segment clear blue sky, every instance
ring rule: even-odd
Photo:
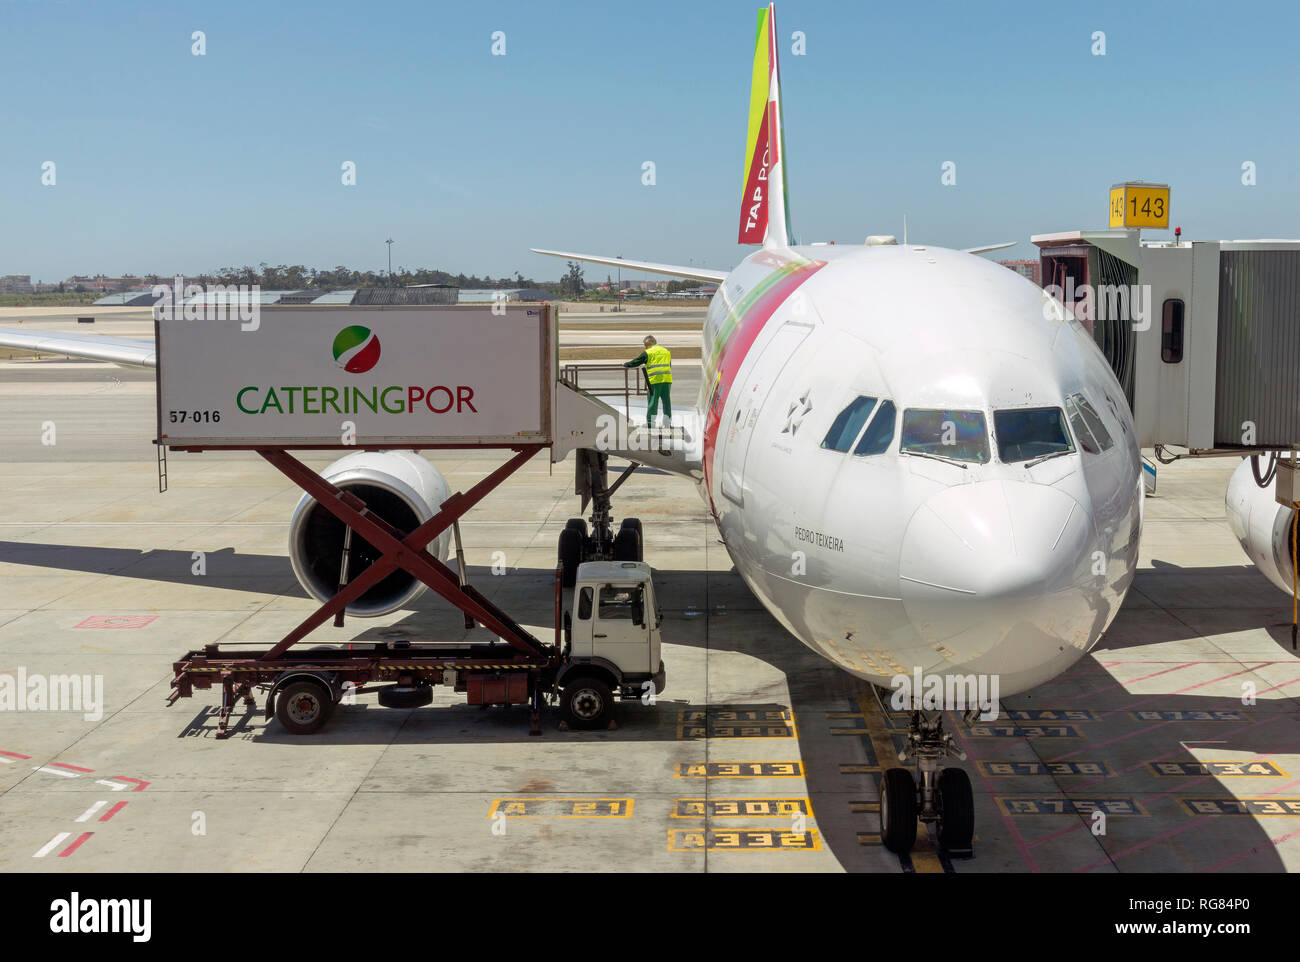
[[[727,268],[745,254],[736,237],[755,0],[619,2],[55,2],[0,0],[0,273],[27,273],[50,282],[75,272],[195,272],[258,262],[382,269],[387,236],[394,237],[394,265],[555,279],[564,264],[526,251],[542,246]],[[1300,13],[1293,4],[1127,3],[1051,4],[779,2],[791,222],[800,239],[859,242],[869,233],[899,233],[906,213],[912,239],[956,247],[1016,239],[1013,256],[1033,256],[1030,233],[1104,225],[1109,184],[1135,178],[1171,183],[1173,218],[1191,238],[1300,235]],[[57,162],[57,187],[41,186],[41,163]],[[340,164],[357,163],[358,186],[341,186]],[[957,186],[940,186],[940,164],[957,164]],[[194,30],[206,31],[207,56],[190,55]],[[1106,31],[1107,56],[1090,55],[1094,30]],[[806,56],[790,56],[790,34],[806,33]],[[1241,186],[1242,162],[1257,164],[1257,186]],[[490,55],[494,30],[506,32],[506,57]],[[640,183],[645,160],[657,165],[657,185]]]

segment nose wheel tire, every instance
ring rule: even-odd
[[[289,683],[276,694],[276,716],[280,723],[290,734],[299,735],[311,734],[319,730],[332,714],[334,703],[331,696],[322,685],[306,680]]]
[[[973,793],[969,776],[964,770],[956,768],[945,768],[939,774],[936,787],[936,806],[939,812],[938,841],[944,849],[955,852],[967,852],[971,850],[974,831],[974,806]]]
[[[904,854],[910,851],[915,843],[917,828],[917,807],[916,786],[911,772],[903,768],[890,768],[884,774],[880,788],[880,813],[882,841],[886,848],[898,854]]]
[[[566,680],[561,697],[561,712],[564,720],[570,728],[588,730],[608,727],[613,709],[613,696],[610,687],[599,679],[588,675]]]

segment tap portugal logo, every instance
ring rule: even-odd
[[[366,326],[354,325],[345,328],[338,333],[333,343],[333,352],[336,362],[347,371],[351,373],[363,373],[372,369],[379,359],[381,351],[379,339]]]

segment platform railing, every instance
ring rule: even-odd
[[[648,381],[643,367],[629,368],[621,364],[580,364],[570,363],[561,366],[560,377],[561,382],[575,389],[600,398],[622,398],[622,413],[631,421],[630,402],[631,397],[648,397],[649,392]],[[618,374],[622,384],[591,384],[591,376]]]

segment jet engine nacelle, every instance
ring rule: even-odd
[[[412,451],[361,452],[350,454],[328,466],[321,474],[326,480],[364,500],[373,511],[402,533],[407,534],[433,515],[448,496],[448,486],[438,471],[427,461]],[[314,597],[324,602],[338,592],[346,525],[312,498],[305,494],[295,507],[290,524],[289,549],[293,569],[300,583]],[[366,617],[379,616],[405,606],[425,591],[427,586],[400,568],[373,586],[346,608],[348,614]],[[347,580],[352,581],[366,569],[381,553],[354,531],[350,547]],[[450,533],[444,530],[426,549],[444,563],[448,559]]]
[[[1256,483],[1249,458],[1245,458],[1233,473],[1226,492],[1226,512],[1230,527],[1247,555],[1270,581],[1288,594],[1292,593],[1293,574],[1291,537],[1293,510],[1276,502],[1272,483],[1262,488]]]

